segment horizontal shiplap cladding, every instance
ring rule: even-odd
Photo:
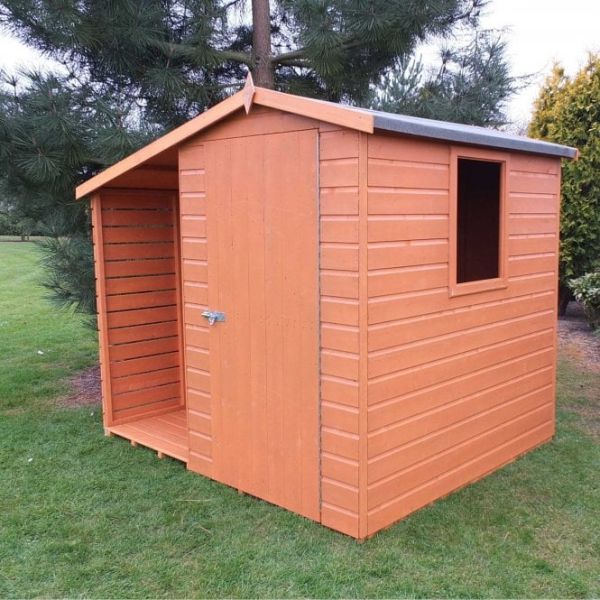
[[[320,329],[321,411],[321,519],[324,524],[353,535],[358,535],[359,409],[359,274],[359,230],[358,135],[355,131],[329,130],[320,132],[320,168],[319,173],[320,195]]]
[[[186,403],[190,451],[189,467],[210,476],[212,467],[212,418],[210,388],[210,365],[209,332],[206,321],[201,315],[208,301],[207,200],[205,185],[206,179],[203,145],[192,142],[180,150],[179,156],[181,261],[185,352],[186,369],[185,373],[186,389]]]
[[[106,303],[113,419],[117,420],[180,405],[180,362],[177,320],[175,229],[175,207],[172,195],[137,191],[122,193],[111,191],[102,196],[102,217],[104,246]]]
[[[371,532],[469,481],[466,474],[479,476],[512,457],[516,447],[524,449],[547,438],[552,431],[554,362],[556,259],[559,161],[511,155],[506,202],[507,288],[449,298],[449,146],[424,141],[416,144],[384,135],[369,138],[368,237],[368,377],[368,481],[368,528]]]

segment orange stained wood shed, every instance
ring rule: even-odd
[[[77,198],[91,197],[105,430],[184,462],[190,469],[361,540],[441,497],[480,478],[552,438],[555,426],[556,310],[561,158],[575,158],[575,149],[483,129],[370,111],[254,88],[251,82],[240,92],[77,187]]]

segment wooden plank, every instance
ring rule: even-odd
[[[410,189],[378,187],[369,187],[368,207],[370,215],[443,215],[448,214],[449,206],[449,199],[447,190]]]
[[[431,264],[447,262],[449,258],[448,242],[445,238],[441,240],[428,240],[416,241],[412,240],[373,244],[368,244],[368,261],[370,269],[380,269]]]
[[[187,259],[198,260],[206,260],[208,255],[207,252],[207,244],[206,239],[200,238],[184,238],[181,242],[181,255]]]
[[[399,495],[398,490],[406,491],[457,467],[515,438],[529,430],[548,422],[551,416],[551,412],[548,402],[548,394],[536,394],[524,404],[516,403],[496,410],[494,418],[489,418],[489,428],[485,420],[480,420],[476,425],[473,421],[471,432],[463,426],[454,428],[447,436],[438,437],[439,442],[423,455],[411,457],[392,454],[381,461],[371,462],[369,476],[374,481],[387,475],[395,475],[384,483],[371,487],[369,491],[370,509]],[[439,448],[442,455],[428,461],[436,452],[435,448]],[[396,472],[396,464],[400,468]]]
[[[114,188],[129,188],[136,189],[143,188],[155,190],[165,190],[176,191],[178,178],[176,166],[173,162],[170,168],[156,167],[150,164],[141,166],[131,170],[127,171],[111,180],[109,185]]]
[[[358,132],[345,129],[328,132],[321,132],[319,136],[319,149],[320,147],[319,158],[322,161],[332,159],[349,158],[358,157],[358,144],[359,136]]]
[[[336,506],[355,513],[357,512],[358,502],[358,491],[355,487],[343,484],[334,480],[324,479],[322,483],[322,502],[331,505]]]
[[[125,211],[136,210],[146,210],[150,211],[157,210],[167,210],[165,202],[165,199],[169,194],[146,188],[138,190],[123,190],[105,189],[102,193],[103,198],[102,209],[104,211],[121,210]]]
[[[178,396],[170,399],[157,401],[122,409],[115,411],[115,419],[113,425],[120,425],[133,422],[138,421],[142,418],[146,418],[179,409],[180,408]]]
[[[166,274],[164,275],[153,275],[129,277],[110,279],[106,280],[106,293],[110,295],[126,294],[131,293],[139,293],[174,289],[174,279],[173,274]]]
[[[534,173],[521,171],[511,170],[509,177],[509,189],[511,193],[535,193],[554,194],[556,191],[556,182],[559,175],[546,173]]]
[[[510,279],[508,287],[503,289],[453,297],[448,305],[448,291],[444,288],[406,293],[397,295],[372,298],[369,303],[369,316],[370,324],[374,324],[421,315],[435,313],[450,307],[457,308],[529,294],[546,292],[554,289],[555,281],[552,273],[520,276]]]
[[[145,226],[135,227],[105,227],[103,232],[104,242],[108,244],[117,243],[150,242],[173,242],[174,234],[172,226],[156,227],[143,227]]]
[[[167,210],[163,207],[162,209],[151,210],[145,209],[115,210],[103,210],[103,227],[119,226],[132,227],[156,225],[169,226],[172,221],[171,209]]]
[[[553,362],[552,348],[547,348],[511,358],[448,380],[441,383],[434,381],[416,390],[401,393],[389,401],[369,407],[369,429],[374,431],[400,421],[410,419],[416,415],[439,409],[443,405],[452,403],[485,390],[493,391],[513,379],[525,380],[539,373],[548,372]]]
[[[325,323],[329,323],[345,325],[358,325],[359,321],[359,304],[356,300],[326,297],[321,297],[321,321]]]
[[[359,328],[357,327],[339,325],[328,323],[322,323],[321,328],[321,343],[323,348],[342,351],[350,352],[358,354],[359,350]]]
[[[435,383],[441,383],[462,375],[488,367],[509,357],[523,356],[539,350],[547,349],[551,346],[553,337],[552,330],[545,330],[473,351],[460,354],[443,361],[426,364],[415,368],[403,370],[380,379],[371,380],[369,384],[369,402],[373,404],[391,399],[402,394],[406,394]]]
[[[449,225],[447,216],[413,217],[404,215],[390,216],[385,217],[381,216],[373,216],[369,217],[368,228],[368,242],[395,242],[403,240],[447,239],[449,234]]]
[[[111,346],[110,354],[112,362],[132,359],[154,355],[159,355],[176,351],[178,347],[178,342],[176,334],[176,327],[173,323],[168,325],[172,333],[171,337],[159,337],[155,335],[150,339],[143,341],[132,341]],[[164,323],[161,329],[164,334]],[[123,331],[119,329],[119,334]]]
[[[324,427],[323,426],[321,434],[321,448],[323,452],[350,459],[359,460],[359,438],[358,434],[353,434]]]
[[[163,258],[161,259],[135,260],[129,261],[115,261],[107,262],[105,268],[105,273],[107,278],[122,277],[128,277],[144,275],[146,276],[151,275],[174,274],[175,270],[175,262],[174,258]],[[175,283],[174,276],[171,284]]]
[[[431,189],[448,190],[450,181],[448,164],[436,164],[406,161],[373,159],[369,159],[369,186],[388,187],[421,188]]]
[[[359,433],[359,414],[358,410],[352,408],[327,401],[321,401],[321,423],[323,427],[337,428],[337,429],[358,435]]]
[[[320,195],[320,215],[358,215],[358,188],[353,186],[348,187],[337,187],[321,188]]]
[[[161,242],[157,243],[135,243],[113,244],[106,244],[104,250],[105,260],[109,261],[118,260],[150,259],[161,258],[170,258],[174,256],[174,245],[170,242]]]
[[[323,348],[321,352],[321,372],[326,375],[330,375],[358,381],[359,371],[359,357],[357,353],[342,352]]]
[[[359,303],[359,329],[360,341],[359,370],[357,377],[359,388],[359,426],[357,458],[359,462],[359,524],[358,537],[366,538],[368,530],[368,405],[368,311],[369,287],[368,271],[369,211],[368,182],[369,176],[369,143],[367,135],[361,133],[359,141],[359,195],[360,199],[359,212],[359,270],[360,280]]]
[[[192,170],[184,170],[180,171],[179,184],[179,190],[181,194],[194,193],[198,193],[203,192],[206,188],[206,172],[202,169],[196,169]]]
[[[535,215],[513,214],[509,216],[508,230],[511,235],[518,234],[532,234],[555,233],[557,229],[557,215]]]
[[[117,378],[136,374],[147,373],[166,368],[179,366],[179,356],[177,346],[175,351],[169,352],[164,352],[150,356],[134,358],[111,363],[112,376]]]
[[[554,252],[557,244],[557,236],[555,232],[548,234],[518,235],[509,235],[508,244],[508,250],[509,256]]]
[[[110,331],[110,337],[111,346],[117,344],[128,344],[134,342],[139,342],[175,336],[177,335],[177,323],[175,319],[169,322],[146,324],[142,325],[138,324],[128,327],[123,327]],[[116,350],[111,350],[112,357]]]
[[[151,388],[131,391],[113,395],[113,403],[114,411],[120,411],[129,408],[158,403],[159,401],[172,400],[179,402],[179,382],[175,382],[160,386],[156,386]]]
[[[522,317],[505,320],[495,324],[481,326],[427,339],[409,344],[401,344],[369,355],[369,377],[376,377],[399,370],[443,359],[463,353],[513,339],[517,337],[545,329],[553,326],[552,308],[545,311]]]
[[[358,261],[359,253],[358,246],[345,244],[333,244],[321,243],[320,248],[320,265],[322,269],[335,269],[349,271],[358,271]]]
[[[108,313],[107,320],[109,329],[159,323],[169,321],[177,321],[177,309],[175,305],[162,307],[138,309]]]
[[[113,422],[113,413],[109,348],[110,343],[108,331],[106,301],[104,243],[102,221],[102,197],[98,194],[94,194],[91,201],[92,215],[92,234],[96,288],[97,319],[99,338],[99,355],[101,374],[102,402],[103,410],[103,425],[108,428]]]
[[[356,158],[343,158],[332,160],[320,160],[320,177],[319,184],[321,188],[334,188],[346,186],[358,186],[358,166]]]
[[[455,309],[448,308],[440,312],[421,316],[410,317],[406,319],[369,326],[369,350],[374,351],[434,337],[455,332],[465,331],[471,328],[491,324],[508,319],[513,319],[552,308],[552,291],[547,291],[539,294],[505,299],[465,306]]]
[[[353,380],[344,379],[327,375],[321,375],[321,399],[353,407],[358,408],[359,404],[359,387],[357,382]]]
[[[512,377],[498,386],[494,386],[464,397],[456,402],[442,403],[432,410],[425,410],[412,418],[388,424],[369,436],[369,457],[372,458],[401,447],[411,442],[430,437],[436,432],[444,432],[449,428],[468,419],[474,418],[486,420],[488,411],[515,401],[519,401],[526,396],[541,394],[547,402],[549,396],[548,389],[552,384],[552,370],[547,368],[522,377]],[[412,452],[412,447],[404,449],[408,452]],[[420,458],[425,456],[416,454]]]
[[[206,196],[204,192],[180,192],[180,198],[181,216],[191,215],[192,216],[199,216],[206,215]]]
[[[375,135],[369,137],[368,150],[369,158],[389,160],[406,161],[421,163],[426,163],[449,164],[449,143],[429,140],[423,140],[413,137],[400,136],[396,134],[383,132],[378,131]]]
[[[203,215],[182,215],[180,224],[181,234],[182,236],[187,237],[206,238],[206,217]]]
[[[410,267],[372,271],[368,273],[369,292],[371,297],[390,295],[413,291],[439,288],[447,285],[449,273],[447,263],[424,265]]]
[[[343,216],[337,217],[321,217],[320,223],[321,241],[324,242],[350,243],[358,244],[358,232],[359,230],[357,217]]]
[[[122,377],[117,377],[113,378],[112,386],[114,394],[120,394],[137,390],[142,390],[153,389],[157,386],[162,386],[162,385],[180,381],[180,375],[178,366],[175,367],[162,369],[140,374],[135,374]]]
[[[326,453],[322,453],[321,471],[323,478],[334,480],[358,488],[359,482],[359,476],[358,461],[344,458]]]
[[[162,291],[153,291],[141,293],[107,296],[107,312],[135,309],[165,306],[175,304],[177,300],[176,290],[166,290]]]
[[[208,270],[206,261],[195,261],[184,257],[182,267],[182,276],[185,282],[204,283],[208,282]]]
[[[358,273],[342,272],[335,272],[327,271],[322,269],[320,276],[321,293],[328,296],[332,296],[344,298],[352,298],[356,299],[358,297],[359,281]]]
[[[453,471],[448,472],[440,477],[432,479],[427,483],[400,496],[395,501],[369,512],[369,533],[373,534],[378,530],[443,496],[465,485],[465,481],[472,482],[486,475],[527,451],[550,439],[552,435],[552,423],[550,422],[522,434],[488,453],[483,454]]]

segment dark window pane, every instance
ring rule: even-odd
[[[499,276],[500,216],[500,188],[501,164],[492,162],[467,159],[458,159],[457,237],[457,283],[461,283],[495,278]]]

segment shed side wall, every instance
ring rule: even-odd
[[[177,193],[140,190],[102,190],[99,200],[95,200],[95,208],[101,206],[101,215],[94,222],[101,223],[106,317],[103,324],[109,365],[105,371],[110,387],[110,414],[105,415],[105,425],[114,425],[170,410],[181,405],[178,317],[176,247],[176,233]]]
[[[508,179],[508,288],[449,298],[448,286],[449,256],[448,248],[450,147],[445,144],[380,135],[369,137],[368,254],[369,331],[368,338],[368,525],[369,535],[440,497],[480,477],[544,441],[554,434],[554,405],[557,250],[560,165],[559,160],[513,154]]]
[[[359,325],[359,138],[358,132],[322,125],[320,135],[320,268],[321,322],[321,445],[322,523],[355,537],[359,536],[359,463],[360,459],[359,438],[359,358],[360,354]]]

